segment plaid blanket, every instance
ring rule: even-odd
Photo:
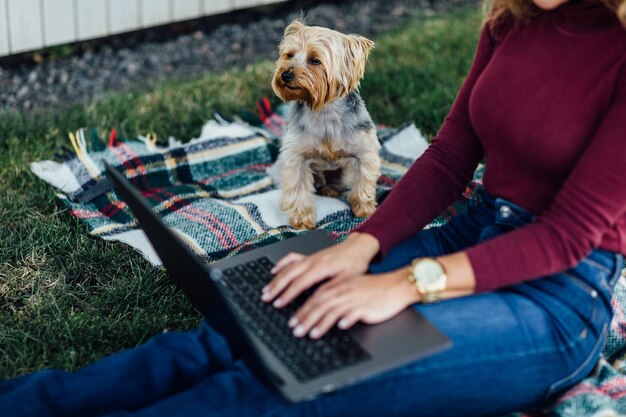
[[[107,143],[94,131],[80,130],[70,136],[71,148],[64,149],[58,156],[59,161],[32,162],[31,169],[35,174],[59,190],[58,197],[66,206],[71,214],[83,222],[91,235],[108,240],[121,241],[135,248],[154,265],[159,265],[160,261],[126,205],[118,196],[104,172],[102,160],[120,168],[147,199],[152,207],[185,243],[189,248],[209,262],[232,256],[242,251],[288,238],[303,232],[288,226],[286,214],[279,210],[279,192],[267,171],[276,159],[283,122],[279,113],[272,112],[267,101],[258,102],[261,118],[257,127],[238,119],[230,123],[219,116],[205,124],[199,137],[183,143],[170,137],[168,146],[158,146],[153,134],[130,140],[119,140],[113,129]],[[611,416],[626,415],[626,281],[621,278],[613,301],[616,312],[602,359],[595,373],[544,410],[530,414],[516,413],[517,417],[547,415],[570,416]],[[381,143],[382,175],[378,183],[377,198],[380,202],[411,165],[427,149],[428,143],[414,125],[407,125],[397,128],[378,128],[378,136]],[[315,196],[317,226],[340,242],[363,220],[353,217],[347,200]],[[474,181],[466,192],[463,200],[450,207],[428,227],[440,225],[465,207],[466,200],[472,197],[472,186],[480,182],[482,170],[479,166]]]

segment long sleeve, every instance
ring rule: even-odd
[[[373,216],[360,226],[357,231],[372,234],[380,243],[380,255],[385,255],[391,247],[407,238],[424,227],[460,196],[471,179],[474,171],[483,157],[482,146],[472,126],[468,111],[470,94],[476,81],[491,58],[495,41],[486,27],[482,32],[472,66],[450,112],[440,130],[426,151],[412,166],[405,175],[395,186]]]
[[[611,105],[584,151],[548,208],[531,224],[521,229],[500,236],[471,248],[467,252],[476,277],[477,291],[486,291],[559,272],[575,265],[601,243],[610,230],[624,230],[626,216],[626,69],[622,67]],[[624,233],[616,233],[619,242],[612,242],[614,247],[625,248]]]

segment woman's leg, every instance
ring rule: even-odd
[[[141,408],[161,398],[189,388],[208,375],[231,367],[233,358],[226,342],[220,334],[204,323],[194,331],[158,335],[142,346],[107,357],[76,372],[45,370],[21,378],[0,396],[0,409],[2,417],[23,416],[93,416],[115,411]]]
[[[261,382],[252,372],[244,360],[238,360],[230,369],[202,380],[188,389],[149,405],[141,409],[109,414],[105,417],[150,417],[173,416],[179,417],[218,416],[231,416],[235,417],[272,415],[278,417],[290,415],[307,415],[306,411],[311,406],[307,403],[289,404],[272,388]]]

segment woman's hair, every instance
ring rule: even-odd
[[[485,0],[484,4],[487,11],[487,23],[493,26],[503,19],[510,18],[517,20],[532,16],[539,13],[540,9],[530,0]],[[626,0],[602,0],[610,9],[614,11],[621,22],[626,28]]]

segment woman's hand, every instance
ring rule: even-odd
[[[263,301],[269,302],[273,301],[273,305],[278,308],[286,306],[304,291],[322,280],[331,278],[335,279],[353,276],[366,272],[370,261],[379,250],[378,241],[372,235],[361,233],[354,233],[343,242],[309,256],[296,253],[292,253],[279,260],[272,271],[276,276],[264,289],[261,297]]]
[[[359,321],[369,324],[378,323],[393,317],[409,305],[419,301],[419,295],[414,286],[407,280],[410,268],[406,267],[390,273],[373,275],[358,275],[329,281],[318,288],[315,292],[300,308],[289,321],[289,326],[294,328],[293,333],[296,337],[301,337],[307,334],[314,339],[323,336],[336,322],[341,329],[348,329]]]

